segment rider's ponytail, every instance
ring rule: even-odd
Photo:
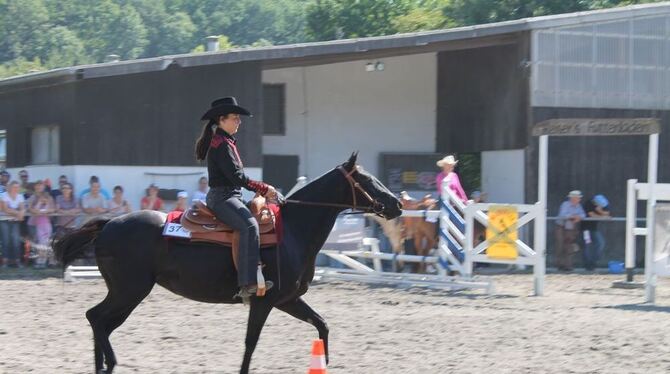
[[[205,160],[207,155],[213,134],[213,126],[216,124],[214,120],[210,120],[204,125],[203,130],[201,135],[196,142],[195,148],[195,152],[196,160]]]

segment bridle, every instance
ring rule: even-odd
[[[352,203],[350,204],[329,203],[323,202],[314,202],[289,199],[283,200],[287,203],[306,205],[345,208],[362,211],[364,213],[373,213],[383,217],[382,214],[385,208],[384,204],[374,198],[353,178],[353,174],[358,171],[358,166],[354,166],[351,171],[348,172],[341,166],[336,167],[343,175],[349,184],[351,189],[352,197]],[[356,190],[358,190],[367,200],[372,205],[368,206],[359,206],[357,203]]]

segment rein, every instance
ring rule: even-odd
[[[325,202],[317,202],[289,199],[283,200],[288,203],[303,205],[344,208],[355,210],[360,210],[364,213],[374,213],[380,216],[384,209],[384,205],[377,200],[371,197],[371,195],[360,186],[360,183],[355,180],[352,175],[358,170],[355,165],[349,173],[341,166],[336,167],[344,176],[351,188],[352,196],[352,204],[329,203]],[[357,203],[356,193],[356,189],[360,191],[362,194],[372,205],[368,206],[359,207]],[[351,213],[354,214],[361,214],[359,213]]]

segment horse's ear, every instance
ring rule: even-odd
[[[345,164],[345,168],[350,171],[351,171],[356,164],[358,153],[358,151],[356,151],[352,153],[349,159]]]

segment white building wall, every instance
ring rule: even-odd
[[[352,151],[360,151],[359,162],[372,173],[378,175],[379,157],[380,152],[434,152],[436,141],[436,96],[437,74],[436,53],[423,54],[380,59],[384,66],[383,71],[366,72],[366,64],[373,61],[358,61],[315,66],[271,70],[263,71],[263,83],[284,83],[286,87],[286,136],[263,136],[263,154],[296,155],[300,157],[299,174],[313,179],[346,160]]]
[[[64,166],[54,165],[46,166],[30,166],[23,168],[13,168],[8,170],[11,174],[13,180],[18,180],[18,171],[24,169],[28,171],[30,181],[49,178],[52,183],[52,188],[58,188],[58,176],[66,175],[69,181],[74,184],[76,194],[87,188],[90,176],[95,175],[99,177],[103,188],[111,194],[114,186],[121,185],[124,189],[124,195],[134,210],[139,209],[141,199],[145,194],[146,188],[152,183],[157,184],[159,188],[170,189],[180,189],[188,192],[190,198],[197,187],[198,178],[207,176],[206,167],[169,167],[147,166],[114,166],[80,165]],[[245,168],[245,172],[252,178],[261,179],[262,172],[260,168]],[[246,192],[245,197],[250,198],[253,194]],[[169,209],[174,203],[166,202]]]
[[[534,30],[532,34],[532,92],[531,101],[533,106],[596,108],[670,109],[670,13],[666,12],[650,17],[640,17],[610,22],[601,22],[572,26]]]

